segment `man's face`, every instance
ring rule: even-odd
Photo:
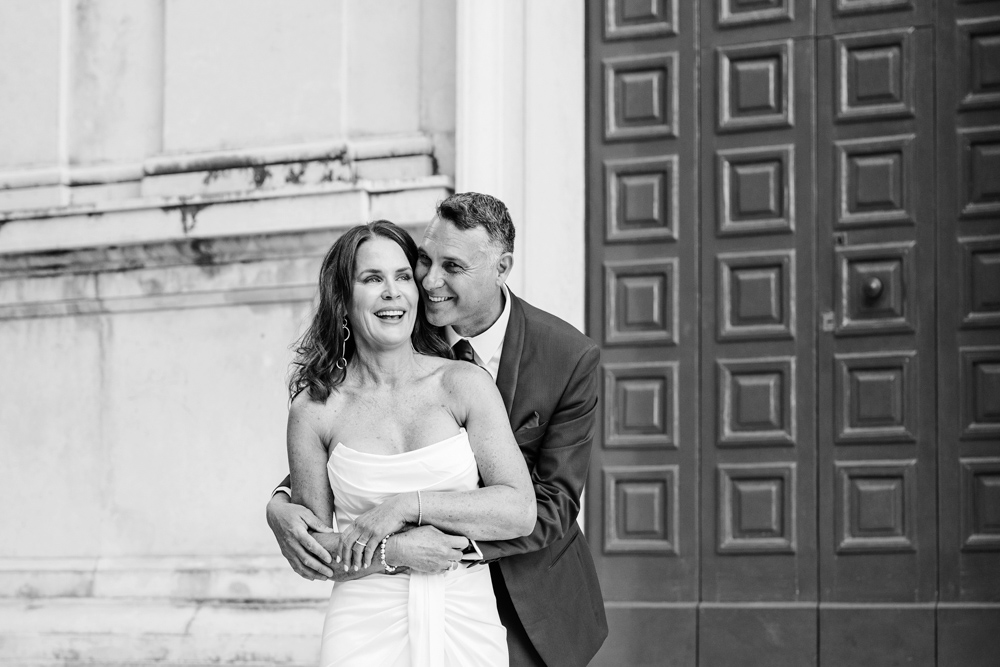
[[[420,245],[416,274],[428,320],[435,326],[451,325],[459,335],[469,336],[477,335],[493,324],[502,309],[501,288],[510,269],[510,254],[504,254],[498,262],[486,231],[482,226],[467,230],[460,229],[449,221],[436,217],[427,228]]]

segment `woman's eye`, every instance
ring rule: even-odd
[[[412,280],[412,275],[408,274],[401,274],[398,279],[403,281],[407,281]]]
[[[373,283],[374,282],[378,282],[380,279],[376,276],[368,276],[364,281],[365,284]]]

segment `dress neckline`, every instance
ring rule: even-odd
[[[381,458],[403,457],[434,448],[451,442],[465,435],[467,430],[463,427],[459,427],[459,433],[444,439],[419,448],[393,454],[382,454],[366,452],[349,447],[339,440],[331,452],[331,456],[339,450],[342,449],[357,455]]]

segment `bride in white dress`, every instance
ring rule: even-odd
[[[535,499],[527,469],[511,432],[502,400],[489,374],[470,363],[446,359],[447,345],[424,320],[414,275],[417,248],[407,233],[391,223],[381,221],[349,230],[330,248],[320,273],[320,304],[311,326],[299,344],[292,380],[287,442],[294,502],[306,505],[338,532],[317,536],[339,560],[323,632],[320,666],[373,666],[508,665],[505,631],[497,614],[488,565],[457,566],[473,540],[501,540],[529,534],[535,523]],[[394,533],[426,523],[454,536],[451,566],[441,572],[394,567]]]

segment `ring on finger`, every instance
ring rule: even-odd
[[[359,539],[355,541],[355,545],[359,545],[363,548],[367,546],[367,542],[363,542]]]

